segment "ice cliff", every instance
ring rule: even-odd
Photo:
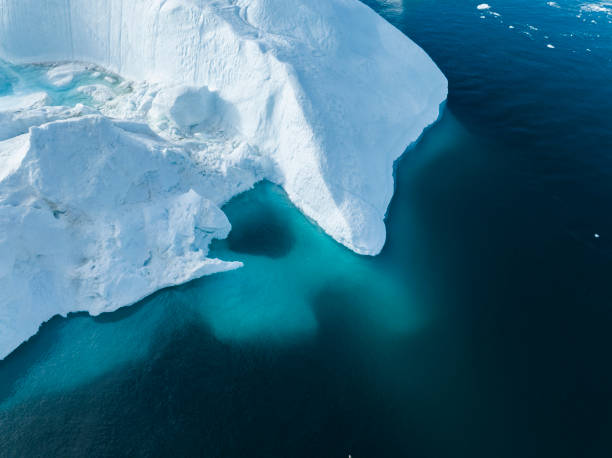
[[[281,185],[298,208],[338,241],[360,254],[378,254],[385,242],[384,216],[393,193],[393,163],[437,117],[447,93],[447,81],[425,52],[358,0],[49,0],[0,0],[0,58],[14,63],[69,62],[94,64],[131,80],[116,94],[103,84],[90,84],[77,89],[92,98],[92,107],[51,105],[47,93],[21,94],[18,83],[0,102],[0,358],[4,357],[53,315],[81,309],[96,314],[127,305],[160,288],[240,265],[207,258],[209,240],[226,236],[231,227],[219,207],[233,196],[265,178]],[[48,83],[55,87],[69,86],[86,65],[73,64],[54,67],[48,74]]]

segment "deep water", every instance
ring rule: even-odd
[[[94,318],[81,314],[54,319],[0,364],[0,456],[63,456],[359,457],[457,458],[612,457],[612,83],[612,14],[603,3],[557,2],[558,7],[534,0],[501,0],[480,12],[476,2],[444,0],[365,1],[411,37],[431,55],[449,79],[450,94],[444,117],[397,163],[396,192],[387,216],[388,241],[380,257],[359,257],[335,243],[292,207],[281,190],[266,182],[229,203],[225,209],[234,227],[229,239],[214,243],[213,255],[246,263],[244,268],[159,292],[131,308]],[[0,78],[0,90],[10,91],[12,80]]]

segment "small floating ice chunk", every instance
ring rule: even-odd
[[[594,234],[594,238],[598,238],[596,239],[600,238],[600,234],[596,233]]]
[[[560,7],[557,3],[553,1],[549,1],[548,3],[547,1],[547,5],[551,7],[557,8],[561,8]]]
[[[70,63],[56,66],[51,68],[46,75],[50,84],[58,88],[65,87],[71,84],[76,76],[82,74],[88,70],[86,65],[75,63]]]
[[[512,25],[509,25],[508,27],[509,29],[513,29],[516,28]]]
[[[546,44],[547,48],[554,49],[555,47],[555,46],[551,44],[547,44],[547,46]]]
[[[478,10],[487,10],[491,8],[489,4],[483,3],[484,4],[479,4],[477,7]]]

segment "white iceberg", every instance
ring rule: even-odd
[[[294,204],[339,242],[360,254],[378,254],[385,242],[384,216],[393,193],[393,162],[436,120],[447,93],[447,80],[426,53],[404,35],[357,0],[77,0],[65,2],[30,0],[0,0],[0,58],[16,63],[65,62],[48,73],[49,84],[60,88],[72,83],[90,65],[102,67],[132,81],[120,96],[93,83],[79,91],[91,95],[98,107],[44,106],[44,94],[20,100],[20,109],[0,109],[0,247],[0,359],[35,332],[39,324],[55,314],[84,309],[94,314],[127,305],[160,288],[240,265],[206,258],[208,244],[213,237],[225,237],[230,226],[218,207],[262,178],[281,184]]]
[[[230,231],[230,223],[218,206],[200,195],[207,190],[197,190],[197,173],[180,152],[175,152],[153,134],[98,116],[87,116],[32,128],[29,133],[0,143],[0,228],[0,352],[2,356],[35,333],[39,325],[56,314],[85,309],[94,314],[112,310],[137,301],[163,287],[178,284],[203,275],[236,268],[242,264],[206,258],[207,248],[212,238],[225,238]]]

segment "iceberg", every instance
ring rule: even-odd
[[[206,258],[208,244],[214,238],[226,238],[231,225],[217,205],[202,196],[195,177],[198,173],[186,164],[181,153],[168,148],[151,133],[130,130],[130,126],[117,123],[103,117],[92,115],[31,128],[29,133],[0,143],[0,159],[3,166],[0,170],[0,257],[0,347],[3,355],[36,332],[40,324],[56,315],[85,309],[94,315],[135,302],[159,289],[204,275],[241,267],[239,263]]]
[[[67,90],[76,84],[76,93],[91,99],[90,105],[52,104],[43,89],[24,95],[11,75],[10,94],[0,98],[0,359],[37,331],[39,325],[56,314],[85,310],[95,315],[131,304],[159,289],[205,275],[240,267],[240,263],[207,258],[209,241],[227,236],[231,226],[219,208],[232,197],[265,178],[283,187],[294,204],[333,238],[358,254],[375,255],[384,247],[386,234],[384,220],[394,190],[393,163],[438,117],[447,95],[447,80],[427,54],[403,34],[358,0],[52,0],[0,0],[0,59],[17,64],[55,63],[45,75],[49,90]],[[82,76],[93,69],[104,80],[92,82]]]

